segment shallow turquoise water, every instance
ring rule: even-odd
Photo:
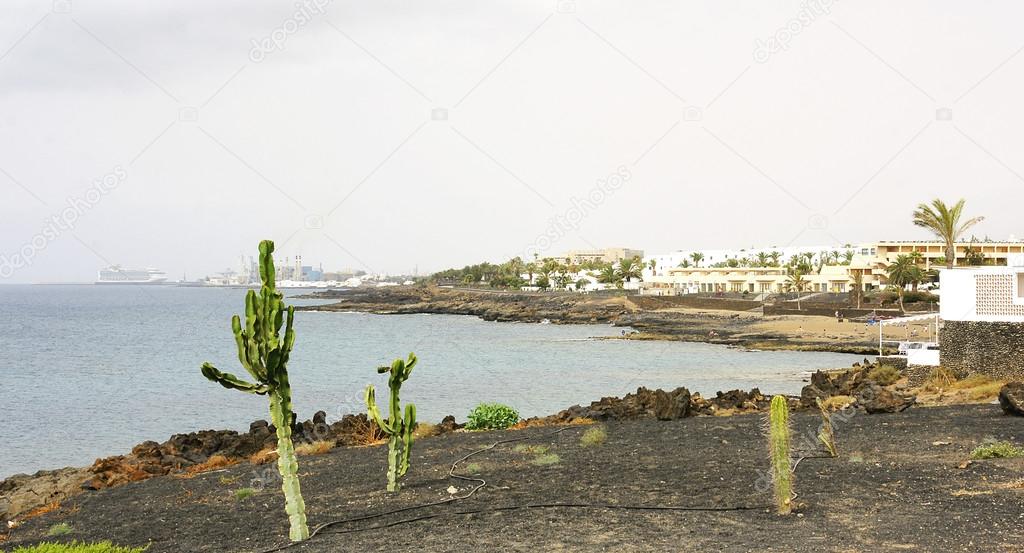
[[[212,428],[247,429],[249,421],[268,417],[266,399],[225,389],[202,378],[198,365],[209,360],[225,371],[246,374],[238,365],[229,323],[231,315],[242,310],[243,289],[110,286],[0,286],[0,319],[7,322],[3,345],[2,375],[6,409],[0,427],[0,476],[68,465],[85,465],[98,457],[122,453],[145,439],[163,441],[173,433]],[[296,412],[305,419],[317,410],[327,411],[329,422],[347,413],[363,411],[362,390],[369,382],[386,388],[386,380],[374,368],[415,350],[421,362],[403,389],[403,400],[416,402],[420,420],[437,421],[449,413],[463,421],[468,410],[479,401],[498,401],[514,405],[523,416],[547,415],[574,404],[631,391],[638,387],[686,387],[706,394],[725,389],[759,387],[766,392],[798,392],[803,374],[812,369],[847,366],[861,357],[841,354],[786,352],[749,352],[704,344],[590,339],[618,335],[622,330],[606,325],[571,326],[486,322],[473,317],[436,315],[384,316],[348,313],[302,312],[296,314],[297,339],[290,366]]]

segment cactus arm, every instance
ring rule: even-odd
[[[391,434],[393,430],[388,421],[384,421],[376,404],[375,397],[375,391],[373,386],[369,385],[366,390],[365,397],[369,418],[386,434]]]
[[[401,380],[406,380],[411,374],[412,370],[418,362],[418,358],[416,357],[414,353],[410,353],[407,360],[405,364],[405,371],[404,378]]]
[[[269,393],[267,385],[250,383],[240,379],[233,374],[221,372],[209,363],[204,363],[201,368],[202,374],[208,379],[219,384],[228,389],[234,389],[249,393],[261,395]]]
[[[261,348],[261,338],[259,335],[259,314],[258,299],[253,291],[249,290],[246,296],[245,306],[246,326],[244,336],[246,343],[246,355],[250,365],[247,368],[255,374],[261,375],[258,378],[262,380],[266,379],[267,375],[265,368],[261,363],[264,353]]]
[[[414,440],[413,432],[416,424],[416,412],[415,405],[410,403],[406,406],[403,433],[403,443],[400,468],[399,466],[398,476],[404,476],[409,468],[411,451]]]

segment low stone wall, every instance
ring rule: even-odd
[[[969,321],[945,321],[940,338],[940,351],[941,365],[958,373],[978,373],[1002,379],[1024,380],[1024,323],[977,322]]]
[[[889,356],[881,356],[877,357],[877,360],[880,364],[892,366],[902,372],[908,368],[906,356],[894,355]]]
[[[758,301],[728,298],[716,298],[692,294],[694,295],[662,296],[639,296],[629,297],[631,301],[643,310],[652,310],[676,307],[682,307],[715,310],[746,311],[760,308],[762,303]]]
[[[837,307],[833,306],[829,307],[814,307],[802,305],[802,310],[796,310],[794,301],[789,308],[790,302],[786,303],[772,306],[766,304],[764,312],[765,315],[809,315],[834,317],[837,310],[842,312],[844,318],[852,318],[865,317],[874,312],[879,316],[896,317],[903,315],[897,310],[862,308],[863,309]]]

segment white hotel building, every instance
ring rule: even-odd
[[[655,260],[655,269],[646,268],[640,290],[643,295],[671,295],[724,292],[775,293],[786,291],[787,283],[785,267],[710,267],[709,265],[740,259],[755,257],[758,252],[779,252],[779,262],[784,265],[795,254],[839,251],[841,255],[852,249],[853,255],[850,265],[828,265],[803,276],[808,284],[804,291],[842,293],[850,290],[856,274],[860,273],[865,290],[887,286],[887,268],[898,256],[916,252],[921,255],[924,268],[929,269],[945,256],[945,244],[935,241],[882,241],[877,243],[862,244],[852,248],[813,247],[772,248],[740,250],[682,250],[669,254],[648,256],[645,263]],[[1024,254],[1024,242],[1019,241],[956,243],[957,265],[964,265],[968,247],[984,256],[986,265],[1006,266],[1010,257]],[[693,263],[691,256],[694,251],[698,251],[704,255],[699,267],[679,267],[684,260]]]

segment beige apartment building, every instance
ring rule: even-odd
[[[643,258],[645,254],[643,250],[624,248],[606,248],[595,250],[572,250],[566,253],[563,257],[574,264],[581,264],[585,262],[593,262],[616,263],[622,260],[636,257]]]
[[[786,292],[788,287],[785,267],[746,267],[726,268],[704,267],[674,267],[660,269],[656,275],[646,274],[640,289],[641,294],[661,296],[700,293],[735,292],[756,294]],[[887,268],[898,256],[919,252],[925,269],[944,264],[945,243],[934,241],[882,241],[856,247],[850,265],[826,265],[818,272],[812,271],[802,277],[807,283],[804,291],[847,293],[855,283],[855,274],[860,273],[865,290],[887,286]],[[957,264],[964,264],[969,247],[982,254],[986,265],[1007,266],[1011,258],[1024,256],[1024,242],[966,242],[956,244]]]

